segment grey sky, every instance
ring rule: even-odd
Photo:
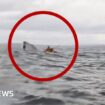
[[[33,11],[42,10],[48,10],[53,11],[60,14],[70,21],[74,27],[77,32],[80,44],[105,44],[105,28],[104,30],[105,24],[105,0],[51,0],[20,0],[22,1],[16,0],[2,0],[4,1],[0,1],[0,32],[1,34],[0,43],[7,42],[9,35],[10,31],[15,23],[24,15]],[[47,18],[43,18],[44,21],[42,22],[41,23],[42,17],[37,17],[39,18],[35,18],[35,24],[28,23],[24,23],[29,25],[25,25],[25,27],[21,27],[20,26],[21,30],[17,30],[19,31],[15,33],[14,41],[15,41],[26,40],[30,38],[33,42],[35,38],[36,39],[36,43],[46,43],[42,41],[45,40],[49,41],[50,44],[54,42],[60,44],[62,41],[62,44],[68,44],[69,42],[69,35],[70,37],[70,41],[72,41],[71,35],[68,34],[70,34],[69,31],[66,26],[60,24],[64,24],[61,22],[57,22],[56,19]],[[49,23],[50,19],[52,22],[52,24]],[[39,20],[40,22],[40,23],[38,22]],[[37,33],[38,35],[38,36],[36,35]],[[49,36],[50,33],[50,38]],[[41,36],[44,35],[43,37]],[[43,22],[43,26],[42,24]],[[35,27],[35,31],[34,29]]]

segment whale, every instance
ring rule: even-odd
[[[23,44],[23,50],[30,53],[35,53],[37,50],[37,48],[32,44],[26,41],[24,41]]]
[[[33,54],[37,53],[38,49],[35,47],[36,46],[26,41],[24,41],[23,44],[23,50],[26,52],[31,53],[35,53]],[[51,48],[49,45],[46,49],[43,49],[45,50],[41,52],[50,53],[56,53],[58,52],[53,49],[55,48]]]

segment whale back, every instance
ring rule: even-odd
[[[29,43],[25,41],[23,43],[23,50],[24,50],[31,53],[35,53],[37,50],[37,49],[34,45]]]

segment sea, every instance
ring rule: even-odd
[[[104,45],[84,46],[80,46],[79,49],[78,56],[75,63],[71,69],[71,70],[61,77],[57,79],[52,81],[42,82],[31,80],[28,78],[20,74],[13,65],[9,57],[6,44],[0,44],[0,105],[105,105],[105,47]],[[30,50],[24,51],[22,48],[22,44],[15,44],[13,45],[12,46],[12,51],[15,61],[22,70],[27,73],[33,76],[43,78],[54,76],[58,74],[64,70],[67,67],[71,60],[74,52],[74,47],[70,46],[50,46],[53,47],[56,51],[56,53],[47,53],[43,51],[48,47],[44,45],[36,45],[37,51],[36,49],[35,53]],[[2,96],[1,93],[3,91],[13,91],[14,95],[15,96]]]

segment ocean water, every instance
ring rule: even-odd
[[[5,44],[1,44],[0,47],[0,90],[8,91],[9,90],[13,90],[14,92],[14,97],[1,97],[0,95],[0,105],[105,105],[105,46],[80,46],[79,51],[78,57],[74,65],[70,71],[62,77],[56,80],[48,82],[42,82],[34,81],[30,80],[25,77],[24,77],[19,73],[16,70],[13,66],[9,58],[7,53],[7,49]],[[34,53],[36,54],[31,53],[31,51],[27,52],[22,50],[21,45],[14,45],[13,48],[13,54],[17,63],[18,63],[21,68],[25,70],[25,72],[29,73],[34,76],[47,77],[52,76],[60,72],[67,66],[71,59],[73,54],[73,48],[68,46],[53,46],[57,51],[57,53],[49,54],[51,53],[44,53],[42,50],[46,48],[46,46],[37,46],[38,50]]]

